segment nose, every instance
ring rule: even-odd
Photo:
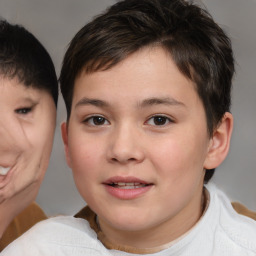
[[[145,157],[145,153],[143,149],[142,138],[141,134],[140,133],[136,127],[132,127],[125,124],[121,126],[114,130],[110,137],[110,142],[108,146],[108,150],[107,155],[109,161],[113,162],[117,162],[121,164],[134,163],[139,163],[143,161]]]

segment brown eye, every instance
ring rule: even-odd
[[[153,121],[155,125],[162,125],[167,124],[165,123],[169,120],[165,117],[161,116],[157,116],[153,118]]]
[[[27,114],[31,112],[32,108],[19,108],[21,109],[17,109],[14,111],[18,114],[26,115]]]
[[[97,126],[108,125],[109,123],[109,121],[105,118],[101,116],[92,116],[88,118],[83,122],[89,124],[91,126]]]
[[[96,125],[103,125],[105,123],[106,119],[100,116],[96,116],[98,117],[93,117],[92,120],[93,124]]]
[[[147,122],[147,124],[154,126],[164,126],[168,124],[173,122],[170,118],[163,115],[154,115],[156,116],[152,116]]]

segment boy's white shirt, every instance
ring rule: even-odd
[[[180,239],[169,248],[157,253],[146,255],[165,256],[169,256],[173,255],[178,256],[226,256],[230,255],[235,256],[256,256],[256,221],[236,213],[232,207],[229,200],[226,195],[212,184],[208,184],[206,187],[210,195],[210,203],[204,215],[199,221],[184,237]],[[32,255],[35,256],[51,255],[58,256],[68,255],[77,256],[96,256],[100,255],[111,256],[134,256],[137,254],[131,254],[120,251],[106,249],[102,243],[97,239],[97,235],[90,227],[88,221],[69,216],[65,217],[63,216],[48,219],[39,223],[5,249],[1,255],[6,256]]]

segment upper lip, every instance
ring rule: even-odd
[[[121,176],[115,176],[113,177],[112,177],[103,182],[103,184],[109,185],[109,184],[126,183],[132,183],[141,184],[150,185],[153,183],[149,182],[148,182],[138,178],[130,176],[125,177]]]

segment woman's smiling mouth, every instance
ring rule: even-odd
[[[0,166],[0,175],[4,176],[7,175],[11,168],[12,167],[6,167]]]

